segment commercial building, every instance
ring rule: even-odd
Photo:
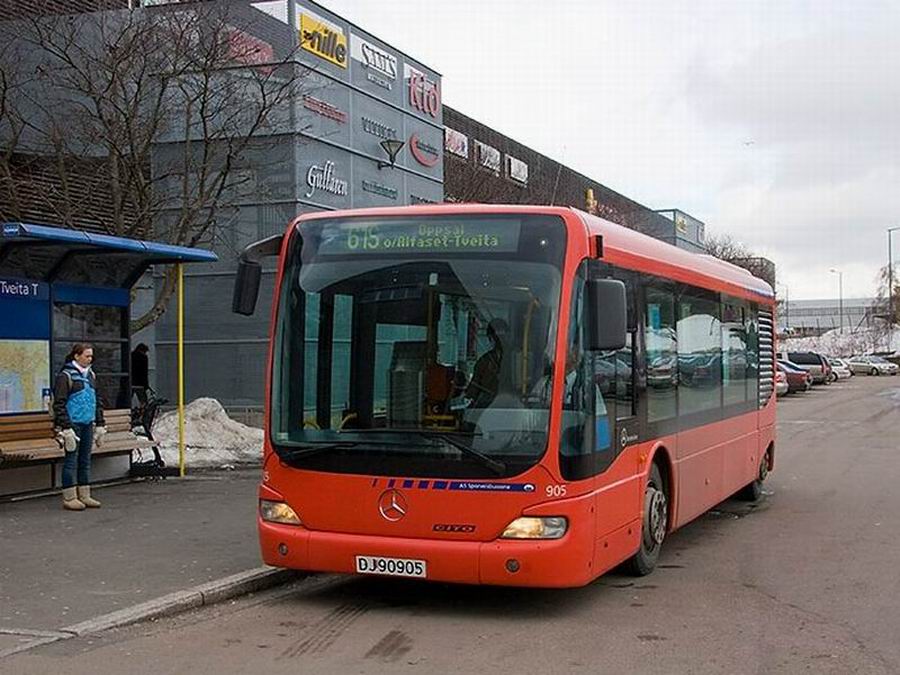
[[[877,306],[877,300],[873,298],[844,298],[842,301],[837,299],[797,300],[784,303],[779,315],[779,332],[796,336],[817,336],[832,330],[843,328],[846,333],[874,327],[879,314],[885,311]]]
[[[651,209],[443,104],[440,73],[310,0],[216,0],[229,8],[229,43],[245,56],[244,67],[265,68],[267,63],[292,62],[289,77],[300,81],[289,101],[274,112],[272,125],[252,139],[234,167],[240,186],[216,215],[215,223],[199,242],[218,253],[219,262],[186,272],[187,399],[213,396],[233,411],[258,411],[262,404],[269,313],[275,263],[264,267],[261,301],[253,318],[231,314],[231,295],[238,254],[248,243],[282,232],[294,216],[310,211],[447,201],[571,205],[691,251],[703,252],[705,224],[679,209]],[[103,232],[111,201],[103,186],[89,180],[98,158],[85,159],[82,169],[70,173],[67,189],[79,192],[81,209],[70,222],[58,222],[59,208],[46,197],[61,192],[60,182],[32,156],[22,164],[35,174],[23,204],[21,219]],[[176,395],[176,319],[170,311],[134,339],[151,345],[151,371],[158,390],[170,400]],[[174,128],[156,138],[149,172],[156,178],[171,171],[172,159],[185,151],[186,130]],[[160,268],[142,281],[131,311],[135,317],[150,307],[164,283]],[[127,0],[82,0],[64,5],[73,12],[137,6]],[[18,0],[3,18],[17,18],[30,13],[38,1]],[[172,11],[170,0],[143,0],[151,13]],[[160,217],[161,231],[182,205],[174,201]],[[11,220],[8,205],[0,188],[0,219]],[[45,7],[58,12],[60,5],[51,3]]]

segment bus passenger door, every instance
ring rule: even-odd
[[[634,388],[634,333],[629,333],[626,347],[616,352],[597,354],[595,368],[598,373],[598,388],[602,394],[604,406],[597,411],[599,428],[608,428],[608,449],[605,460],[599,468],[598,478],[597,503],[598,522],[597,535],[602,537],[626,525],[636,518],[635,507],[639,492],[634,463],[622,454],[638,440],[637,417],[635,413]]]
[[[626,345],[616,352],[602,352],[595,355],[596,382],[604,400],[604,408],[597,411],[598,417],[605,415],[605,420],[598,419],[598,425],[608,427],[609,450],[603,465],[598,466],[597,501],[596,506],[598,543],[624,527],[640,516],[639,508],[641,490],[635,464],[627,455],[629,448],[639,441],[638,419],[636,407],[637,348],[639,344],[634,299],[634,283],[628,272],[609,267],[608,275],[625,282],[628,314]]]

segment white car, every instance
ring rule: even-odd
[[[855,373],[865,373],[871,375],[896,375],[900,369],[896,364],[890,362],[879,356],[856,356],[849,359],[848,364],[851,370]]]
[[[829,362],[832,367],[832,377],[833,381],[849,378],[855,374],[848,364],[844,359],[834,358],[830,358]]]
[[[776,370],[775,377],[775,392],[777,397],[783,396],[789,393],[789,385],[785,373],[780,370]]]

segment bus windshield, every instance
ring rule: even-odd
[[[273,370],[270,429],[272,445],[283,462],[296,467],[333,472],[380,475],[482,478],[515,476],[538,462],[547,448],[550,383],[556,339],[562,267],[566,240],[563,220],[554,216],[477,216],[321,219],[302,223],[293,235],[284,265],[279,302]]]

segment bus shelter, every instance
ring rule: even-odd
[[[130,319],[131,289],[152,264],[174,264],[178,266],[179,358],[179,409],[183,420],[183,289],[181,269],[184,263],[215,262],[218,257],[211,251],[20,222],[0,224],[0,420],[28,420],[28,415],[48,417],[53,379],[74,343],[90,342],[94,349],[98,391],[106,406],[113,409],[131,408],[130,356],[131,348]]]

